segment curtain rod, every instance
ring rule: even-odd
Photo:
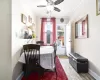
[[[51,17],[51,18],[60,19],[64,17],[59,18]],[[44,17],[42,18],[46,18],[48,17]],[[63,19],[67,19],[69,18],[65,18]],[[42,19],[41,17],[40,19]]]

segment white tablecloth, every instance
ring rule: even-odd
[[[54,67],[54,48],[51,46],[41,46],[40,49],[40,64],[43,68],[48,69],[53,69]],[[18,61],[22,63],[25,63],[25,57],[23,52],[19,60]]]

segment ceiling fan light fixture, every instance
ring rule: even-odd
[[[63,2],[65,0],[55,0],[55,2],[52,0],[45,0],[47,1],[47,5],[40,5],[36,7],[46,7],[46,8],[48,12],[52,12],[53,10],[58,12],[62,11],[58,8],[54,6],[57,5]],[[47,12],[47,14],[48,14],[48,13]]]
[[[55,8],[51,5],[49,5],[45,8],[47,8],[47,11],[53,11],[54,9]]]

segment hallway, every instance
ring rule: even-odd
[[[72,67],[69,63],[68,59],[64,58],[66,59],[63,58],[60,58],[60,61],[63,68],[68,78],[68,80],[97,80],[95,79],[90,75],[87,73],[82,73],[78,74]]]

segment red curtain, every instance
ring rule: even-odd
[[[53,23],[53,28],[52,39],[52,41],[53,39],[52,44],[49,45],[52,45],[56,40],[56,19],[55,18],[51,18],[51,22]],[[43,42],[44,40],[44,35],[45,23],[47,20],[47,18],[42,18],[41,23],[41,36],[40,37]]]
[[[44,31],[43,33],[45,24],[44,22],[48,21],[47,20],[46,18],[42,18],[41,21],[41,37],[40,35],[41,41],[44,41]]]
[[[51,22],[53,23],[53,32],[52,37],[53,35],[53,42],[52,40],[53,44],[56,40],[56,19],[55,18],[51,18]]]

